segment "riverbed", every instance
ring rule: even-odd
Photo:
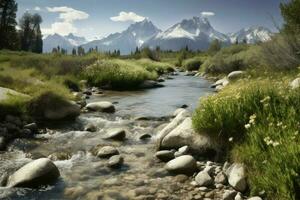
[[[163,82],[165,87],[147,90],[125,92],[105,91],[103,95],[94,95],[87,102],[102,101],[109,101],[115,103],[116,113],[112,114],[94,113],[83,113],[75,122],[62,125],[56,127],[30,141],[19,139],[11,144],[8,152],[0,154],[0,173],[7,171],[13,171],[33,159],[57,155],[61,156],[53,162],[58,166],[62,177],[55,185],[42,188],[37,190],[0,188],[0,199],[32,200],[43,199],[63,200],[72,199],[177,199],[188,199],[188,193],[194,193],[195,188],[191,186],[188,177],[172,176],[164,169],[164,163],[160,162],[154,158],[156,138],[157,132],[162,129],[169,120],[168,119],[176,109],[184,105],[192,112],[196,107],[200,98],[212,93],[209,82],[199,77],[185,76],[181,74]],[[117,147],[120,153],[124,158],[124,165],[119,169],[111,169],[106,166],[107,160],[98,158],[92,154],[94,146],[104,146],[111,145]],[[102,138],[108,128],[126,128],[126,140],[121,142],[108,141]],[[83,127],[88,124],[94,124],[97,128],[96,132],[83,131]],[[146,134],[152,137],[145,140],[139,138]],[[145,120],[136,120],[140,118]]]

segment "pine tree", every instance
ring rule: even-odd
[[[33,34],[32,17],[32,15],[28,12],[26,12],[22,17],[20,20],[20,25],[21,31],[20,29],[21,46],[21,50],[25,51],[29,51],[31,47],[33,36],[34,32]]]
[[[43,44],[42,35],[40,27],[41,22],[42,24],[42,19],[40,15],[39,14],[35,14],[32,16],[33,30],[34,34],[34,38],[32,42],[32,52],[38,53],[42,53],[43,51]]]
[[[300,34],[300,0],[292,0],[285,3],[281,3],[280,5],[281,13],[285,22],[284,27],[284,31],[289,33],[293,33]]]
[[[0,49],[7,49],[16,50],[19,48],[19,44],[18,35],[16,29],[17,22],[16,21],[17,3],[13,0],[0,0]]]
[[[73,48],[72,53],[73,56],[76,56],[77,55],[76,50],[77,49]]]
[[[208,50],[209,53],[214,53],[218,52],[221,48],[222,46],[220,41],[216,39],[213,41],[212,41]]]

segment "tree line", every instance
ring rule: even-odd
[[[18,9],[18,5],[15,0],[0,0],[0,49],[17,50],[28,51],[38,53],[42,53],[43,49],[43,43],[41,30],[40,26],[42,22],[42,17],[38,14],[32,14],[27,11],[21,18],[17,24],[16,15]]]

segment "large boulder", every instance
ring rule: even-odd
[[[161,147],[161,143],[164,137],[174,129],[180,124],[188,117],[190,116],[190,114],[187,110],[183,109],[185,110],[181,110],[181,112],[177,113],[176,117],[166,126],[158,133],[157,138],[158,144],[158,148],[160,151]]]
[[[35,160],[29,163],[22,167],[14,173],[8,178],[7,185],[9,187],[16,187],[35,188],[44,185],[52,184],[59,178],[60,174],[59,170],[56,166],[50,159],[46,158],[40,158],[42,159]]]
[[[103,101],[102,102],[98,102],[88,103],[86,106],[87,109],[91,111],[97,111],[110,113],[114,113],[115,111],[115,107],[111,102]]]
[[[194,131],[192,125],[192,119],[188,116],[183,122],[163,137],[160,144],[160,148],[163,149],[177,149],[179,148],[188,145],[192,152],[193,152],[201,154],[212,148],[212,146],[211,139],[207,136],[203,134],[199,134]]]
[[[242,71],[234,71],[230,73],[229,73],[227,77],[229,80],[233,80],[241,78],[244,74],[244,72]]]
[[[29,98],[29,96],[24,94],[11,89],[0,87],[0,101],[3,101],[8,99],[12,96],[16,96],[20,97]]]
[[[70,119],[74,118],[73,119],[80,115],[80,106],[74,102],[72,101],[67,101],[69,102],[65,102],[63,105],[55,107],[49,107],[45,109],[44,114],[45,119],[52,120],[57,120]]]
[[[192,156],[188,155],[184,155],[176,158],[170,161],[166,164],[166,169],[170,172],[178,174],[186,174],[191,175],[195,172],[197,171],[197,166],[196,161]]]
[[[240,192],[244,192],[246,190],[247,186],[246,173],[244,165],[239,163],[234,163],[236,164],[233,164],[227,169],[226,174],[228,178],[228,183],[235,189]]]
[[[290,87],[293,89],[296,89],[300,87],[300,78],[297,78],[290,83]]]

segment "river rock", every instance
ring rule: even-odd
[[[45,108],[44,112],[44,116],[45,120],[56,120],[54,121],[60,120],[72,118],[73,119],[80,115],[80,106],[74,102],[72,101],[66,101],[65,103],[59,106]]]
[[[8,180],[7,182],[7,186],[10,187],[18,187],[35,188],[44,185],[52,184],[59,178],[60,174],[59,170],[56,166],[50,159],[46,158],[42,158],[33,161],[29,163],[22,167],[11,175]]]
[[[300,87],[300,78],[297,78],[290,83],[290,87],[293,89],[296,89]]]
[[[186,174],[190,175],[194,173],[197,169],[197,166],[196,161],[192,156],[188,155],[185,155],[174,159],[170,161],[166,164],[166,169],[170,172],[180,174]]]
[[[182,112],[186,111],[187,110],[183,108],[179,108],[175,110],[173,114],[174,118],[175,117]]]
[[[230,73],[229,73],[227,77],[229,80],[232,80],[241,78],[244,74],[244,72],[242,71],[234,71]]]
[[[114,113],[115,111],[115,107],[111,102],[103,101],[102,102],[98,102],[88,103],[86,106],[87,109],[91,111],[97,111],[110,113]]]
[[[124,129],[120,128],[112,128],[114,129],[109,129],[106,134],[105,138],[108,139],[122,141],[125,139],[126,135],[126,131]]]
[[[119,167],[123,164],[124,160],[122,156],[118,155],[113,155],[115,156],[110,157],[108,161],[107,166],[111,168],[115,168]]]
[[[245,169],[243,164],[237,163],[235,163],[230,166],[226,172],[228,179],[229,184],[238,191],[240,192],[244,192],[246,189],[247,188],[246,175]]]
[[[225,192],[223,194],[223,198],[221,199],[226,200],[234,200],[236,195],[237,195],[237,192],[235,191],[229,190],[225,190]]]
[[[234,199],[235,200],[244,200],[244,199],[241,193],[237,193],[237,194]]]
[[[179,147],[178,151],[176,151],[174,155],[176,156],[174,157],[177,157],[188,154],[189,148],[188,146],[184,146],[180,148]]]
[[[90,123],[86,125],[84,129],[84,131],[92,132],[96,132],[97,130],[97,128],[94,124]]]
[[[139,88],[143,89],[147,89],[156,88],[163,87],[165,86],[155,81],[151,80],[147,80],[143,82],[139,87]]]
[[[11,89],[0,87],[0,101],[3,101],[8,99],[12,96],[16,96],[20,97],[29,98],[29,96],[25,94],[21,93]]]
[[[6,141],[5,137],[1,136],[0,137],[0,151],[4,151],[6,148]]]
[[[213,184],[213,180],[211,176],[205,171],[200,171],[202,172],[199,172],[195,178],[195,180],[199,186],[209,186]]]
[[[101,148],[97,153],[97,157],[102,158],[110,158],[110,157],[115,155],[119,155],[119,151],[114,147],[110,146],[105,146]]]
[[[228,79],[226,77],[217,81],[213,84],[212,83],[211,88],[217,88],[219,86],[224,87],[228,85],[229,83]]]
[[[192,120],[189,116],[188,118],[184,119],[184,121],[170,132],[165,135],[166,136],[161,139],[160,148],[163,149],[177,149],[183,146],[189,146],[192,151],[198,154],[201,154],[211,148],[211,142],[209,137],[203,134],[199,134],[194,131],[192,125]]]
[[[146,133],[147,134],[143,134],[138,138],[141,140],[146,140],[151,138],[152,136],[151,135]]]
[[[226,184],[227,180],[226,174],[222,172],[219,172],[216,176],[214,180],[216,182],[214,183],[224,184],[222,185]]]
[[[174,156],[174,152],[169,150],[164,150],[156,152],[155,156],[160,160],[166,162],[171,160],[175,158]]]
[[[183,112],[178,113],[176,117],[166,126],[159,132],[157,137],[158,139],[158,149],[160,150],[162,148],[161,143],[165,136],[168,134],[180,124],[188,117],[190,116],[190,113],[188,111],[184,110],[181,111]]]
[[[29,124],[28,124],[23,127],[24,129],[28,129],[32,131],[33,132],[37,132],[38,131],[38,127],[36,123],[31,123]]]

